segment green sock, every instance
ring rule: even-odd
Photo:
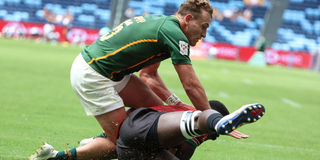
[[[59,151],[58,153],[54,159],[55,160],[76,160],[76,148],[73,148],[69,150]]]

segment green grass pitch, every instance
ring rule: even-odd
[[[221,136],[215,141],[207,141],[197,149],[192,159],[197,160],[302,160],[318,160],[320,156],[320,105],[320,74],[300,69],[288,69],[283,67],[269,66],[264,68],[251,66],[243,63],[226,61],[210,60],[198,61],[194,60],[193,65],[200,79],[206,90],[209,99],[217,99],[225,103],[231,112],[243,105],[250,103],[262,103],[266,108],[266,115],[256,123],[239,128],[241,132],[248,134],[251,138],[244,140],[237,140],[227,136]],[[25,159],[31,154],[44,142],[51,144],[58,150],[77,146],[79,140],[100,134],[101,130],[95,118],[86,116],[80,103],[71,89],[69,77],[69,73],[72,62],[81,49],[77,47],[64,47],[30,41],[0,39],[0,159],[7,160]],[[189,102],[169,59],[162,63],[159,71],[168,87],[188,104]]]

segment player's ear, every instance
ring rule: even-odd
[[[217,111],[223,115],[224,116],[225,116],[229,114],[229,112],[225,105],[221,102],[216,100],[210,100],[209,103],[212,109],[216,110]]]
[[[193,17],[193,15],[191,14],[187,14],[184,18],[185,23],[188,24],[191,20]]]

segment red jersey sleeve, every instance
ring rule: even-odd
[[[194,111],[197,110],[193,107],[189,106],[185,106],[171,105],[161,105],[163,106],[158,106],[150,107],[148,107],[158,111],[159,112],[169,112],[182,111],[186,111],[190,110]]]

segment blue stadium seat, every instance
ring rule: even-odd
[[[20,5],[21,1],[22,0],[6,0],[6,3],[9,5]]]
[[[319,21],[315,21],[314,24],[314,28],[313,26],[315,34],[318,35],[320,35],[320,19]],[[320,42],[319,43],[320,45]],[[320,37],[320,36],[319,36],[319,37]]]
[[[85,3],[81,5],[83,11],[94,12],[98,7],[94,4]]]
[[[110,19],[111,15],[111,11],[109,10],[101,9],[97,9],[94,13],[99,19],[105,21],[106,22]]]
[[[40,0],[22,0],[25,2],[23,3],[30,7],[41,7],[42,3],[42,1]]]
[[[35,14],[38,18],[42,18],[44,15],[44,14],[43,10],[37,10]]]
[[[86,15],[83,14],[79,15],[77,19],[81,22],[87,24],[91,24],[95,22],[95,17],[91,15]]]
[[[139,8],[144,5],[143,2],[139,1],[135,1],[131,0],[130,2],[129,0],[129,7],[137,9],[135,8]]]
[[[5,10],[0,10],[0,18],[2,19],[7,15],[7,11]]]
[[[29,13],[27,12],[21,12],[17,11],[19,12],[14,12],[14,15],[20,18],[21,21],[27,21],[29,18]]]
[[[278,35],[276,41],[278,42],[282,42],[289,45],[289,49],[298,50],[304,50],[309,52],[313,52],[314,50],[320,42],[320,41],[316,38],[320,36],[320,30],[316,28],[320,28],[320,23],[318,26],[317,20],[320,19],[320,1],[314,0],[290,0],[288,9],[284,12],[283,19],[283,23],[281,27],[278,31]]]
[[[295,3],[301,3],[305,1],[303,0],[290,0],[290,2]]]
[[[67,7],[67,10],[73,15],[82,13],[82,7],[78,6],[75,6],[71,5]]]
[[[21,18],[18,16],[14,14],[8,14],[2,19],[9,21],[21,21]]]

